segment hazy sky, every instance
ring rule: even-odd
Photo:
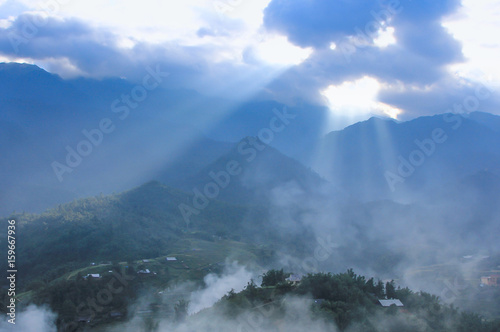
[[[494,88],[500,79],[500,67],[496,63],[500,48],[500,2],[491,0],[250,0],[145,0],[141,1],[91,0],[0,0],[0,60],[33,63],[64,77],[87,76],[96,78],[115,76],[138,80],[142,78],[148,65],[160,65],[171,73],[176,85],[228,98],[258,95],[288,103],[306,101],[328,105],[333,112],[357,116],[380,114],[402,119],[428,114],[442,113],[453,109],[453,105],[474,96],[480,80]],[[494,94],[469,105],[469,110],[481,110],[500,114],[499,97]]]

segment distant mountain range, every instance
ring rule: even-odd
[[[177,276],[190,275],[199,282],[212,267],[221,267],[225,258],[244,257],[262,267],[280,266],[289,271],[341,271],[353,267],[367,275],[426,282],[408,275],[429,265],[448,269],[462,256],[495,255],[500,251],[500,117],[489,113],[444,114],[400,122],[375,117],[323,135],[321,131],[325,115],[320,107],[301,105],[291,108],[269,101],[249,102],[236,106],[227,101],[201,96],[194,91],[157,89],[141,102],[130,104],[127,95],[137,90],[137,85],[122,79],[96,80],[84,79],[64,80],[35,66],[0,63],[0,220],[16,219],[16,251],[22,291],[33,290],[39,299],[59,298],[62,289],[71,289],[91,269],[90,262],[112,262],[114,268],[136,267],[144,270],[145,260],[162,273],[162,282],[170,282],[170,274]],[[183,261],[173,268],[165,264],[165,257],[173,252],[191,260],[188,267]],[[448,281],[441,275],[422,287],[429,286],[439,293]],[[62,311],[68,306],[65,301],[54,306]],[[107,265],[101,265],[97,271],[110,273]],[[0,239],[0,245],[6,246],[6,238]],[[0,267],[7,270],[5,259]],[[203,248],[213,248],[207,254]]]
[[[81,78],[73,80],[64,80],[32,65],[3,62],[0,66],[0,140],[1,168],[0,183],[2,187],[0,215],[5,215],[15,211],[42,211],[57,204],[70,201],[75,198],[103,193],[108,194],[128,189],[154,179],[170,182],[182,183],[182,179],[191,177],[226,153],[242,138],[249,135],[256,136],[262,128],[266,127],[274,116],[273,109],[284,107],[274,102],[258,102],[238,106],[226,101],[201,96],[194,91],[159,88],[150,92],[145,100],[128,106],[126,96],[131,94],[136,85],[123,79],[96,80]],[[300,124],[292,123],[287,129],[275,137],[272,143],[288,152],[295,151],[295,147],[304,147],[313,141],[311,134],[320,123],[320,116],[315,116],[312,124],[309,116]],[[98,134],[101,124],[107,125],[108,133]],[[74,156],[79,148],[85,156]],[[311,125],[305,132],[303,122]],[[317,115],[323,111],[316,110]]]
[[[375,118],[349,126],[343,130],[330,133],[322,140],[313,168],[330,181],[359,199],[368,201],[383,198],[409,201],[457,181],[466,176],[470,176],[482,171],[487,171],[500,176],[500,117],[491,114],[476,112],[469,114],[446,114],[419,118],[403,123]]]
[[[130,107],[128,117],[121,119],[122,112],[114,112],[113,103],[132,91],[135,85],[123,79],[94,80],[88,79],[64,80],[33,65],[17,64],[0,64],[0,184],[4,189],[0,194],[0,215],[7,215],[13,211],[39,212],[75,198],[123,191],[152,180],[157,180],[190,193],[197,187],[201,190],[212,181],[211,173],[223,171],[230,160],[236,160],[243,167],[241,175],[231,177],[231,183],[217,195],[217,199],[235,203],[265,201],[273,189],[292,183],[309,193],[328,183],[348,197],[363,201],[390,199],[405,203],[415,201],[481,172],[488,172],[495,176],[500,176],[500,117],[488,113],[446,114],[420,118],[400,123],[387,119],[373,118],[323,136],[319,134],[324,116],[322,108],[305,105],[285,110],[284,106],[274,102],[249,102],[237,107],[228,102],[204,97],[193,91],[157,89],[135,108]],[[276,132],[262,151],[251,146],[249,139],[258,143],[277,111],[293,114],[293,119],[281,130]],[[245,143],[246,152],[237,151]],[[254,161],[251,149],[257,153]]]
[[[313,195],[321,185],[327,184],[320,176],[310,169],[306,168],[299,162],[282,154],[274,148],[265,144],[256,137],[247,137],[234,146],[230,151],[222,155],[215,161],[206,166],[195,175],[177,183],[178,187],[191,191],[195,188],[202,190],[211,183],[216,183],[221,193],[217,195],[218,199],[230,202],[244,204],[265,204],[269,199],[274,189],[286,185],[294,185],[298,189]],[[234,175],[227,171],[232,165],[236,166]]]

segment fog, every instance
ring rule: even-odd
[[[412,277],[412,272],[418,270],[422,267],[439,264],[449,264],[451,268],[459,279],[477,278],[472,272],[481,260],[479,256],[493,256],[499,252],[500,246],[496,236],[499,232],[498,197],[494,198],[496,202],[481,203],[480,195],[469,191],[465,200],[463,192],[451,193],[443,197],[434,197],[432,203],[425,201],[401,204],[386,200],[374,201],[367,203],[342,198],[336,199],[329,195],[316,195],[312,197],[291,184],[274,189],[270,198],[273,204],[271,209],[272,219],[278,229],[286,229],[287,234],[304,234],[304,225],[314,233],[315,241],[306,243],[307,250],[300,259],[286,254],[291,252],[292,248],[283,248],[281,259],[276,262],[277,266],[288,263],[288,270],[305,273],[319,271],[328,271],[341,272],[351,267],[361,274],[382,278],[397,279],[399,284],[430,291],[441,291],[435,286],[441,282],[429,280],[418,280],[419,276]],[[463,256],[474,255],[474,257],[464,260]]]
[[[460,297],[464,291],[479,284],[479,273],[484,267],[495,268],[500,247],[497,236],[500,232],[500,203],[498,179],[495,173],[479,170],[447,178],[446,186],[436,180],[435,184],[417,188],[411,181],[418,181],[418,174],[400,185],[396,194],[413,192],[403,200],[373,197],[369,200],[359,199],[379,190],[375,182],[366,182],[366,195],[359,196],[336,183],[329,182],[325,173],[313,176],[315,169],[301,168],[285,157],[275,158],[280,152],[268,147],[254,162],[242,163],[243,173],[230,182],[239,184],[234,192],[250,199],[239,203],[250,205],[260,203],[267,216],[266,224],[256,223],[248,216],[244,229],[258,242],[269,246],[274,252],[273,258],[258,269],[226,261],[222,274],[207,274],[203,280],[203,287],[197,287],[192,283],[179,284],[169,291],[175,293],[184,293],[183,299],[188,302],[186,321],[179,323],[170,318],[157,318],[158,331],[194,331],[203,330],[236,331],[273,331],[280,329],[299,331],[310,329],[317,331],[329,331],[336,329],[327,323],[314,319],[308,311],[312,299],[292,296],[281,304],[285,317],[277,328],[276,321],[260,311],[251,310],[238,317],[227,317],[216,303],[231,290],[242,291],[251,279],[258,283],[260,274],[267,269],[275,268],[302,275],[320,272],[343,272],[352,267],[357,274],[384,280],[395,280],[397,286],[408,287],[415,291],[423,290],[440,296],[442,303],[461,304]],[[48,331],[53,330],[54,315],[47,310],[30,307],[19,315],[19,324],[27,324],[25,329],[42,326]],[[146,324],[144,317],[133,315],[128,322],[111,327],[109,331],[138,331]],[[380,330],[396,329],[405,320],[397,315],[389,319],[385,317],[370,317]],[[451,166],[441,164],[439,160],[425,163],[422,167],[426,174],[439,174]],[[415,318],[410,324],[415,331],[425,330],[425,322]],[[130,312],[148,303],[148,298],[143,298],[132,306]],[[245,191],[259,193],[259,199],[253,201]],[[292,168],[296,177],[280,177]],[[200,177],[199,185],[204,185],[207,177]],[[219,197],[235,196],[229,191]],[[269,162],[280,161],[279,168]],[[351,326],[349,331],[357,331],[357,326]],[[427,182],[435,181],[432,176]]]
[[[214,304],[230,291],[240,292],[252,278],[259,277],[252,273],[242,266],[240,266],[234,262],[226,265],[225,270],[222,276],[218,276],[215,274],[209,274],[204,277],[205,288],[192,292],[189,299],[188,313],[191,314],[199,312],[203,309],[211,307]]]
[[[93,331],[365,331],[367,324],[380,331],[437,330],[429,321],[439,303],[423,300],[419,313],[391,307],[386,316],[376,300],[389,294],[381,284],[437,294],[441,303],[479,311],[476,321],[500,319],[499,289],[481,276],[500,273],[500,105],[497,64],[500,1],[320,0],[46,1],[0,0],[0,220],[7,221],[0,245],[9,254],[0,263],[2,269],[16,274],[0,282],[2,302],[16,303],[16,325],[0,319],[0,331],[54,331],[66,324]],[[314,291],[307,283],[317,272],[354,274],[375,279],[362,285],[346,282],[344,288],[331,290],[358,304]],[[271,268],[281,281],[255,291]],[[453,329],[445,311],[442,329]],[[359,296],[348,296],[348,284]],[[358,321],[348,326],[355,311]]]
[[[351,267],[359,274],[384,280],[395,280],[397,286],[408,287],[415,291],[425,291],[439,296],[442,303],[459,305],[458,298],[473,285],[478,285],[481,266],[500,251],[500,245],[497,240],[499,223],[498,212],[498,197],[492,197],[487,201],[483,200],[484,193],[476,190],[436,193],[429,193],[426,199],[406,204],[385,200],[362,202],[346,195],[330,184],[326,183],[311,192],[292,180],[275,187],[267,193],[269,223],[266,227],[272,230],[281,241],[272,246],[277,252],[274,261],[264,268],[275,268],[298,274],[325,272],[342,272]],[[312,299],[305,297],[289,297],[282,304],[285,312],[283,321],[270,320],[271,313],[257,310],[248,312],[241,316],[228,318],[217,308],[207,309],[230,290],[241,291],[251,278],[257,281],[258,271],[251,272],[244,267],[228,263],[228,267],[222,275],[209,274],[204,279],[205,288],[191,292],[188,311],[190,315],[184,323],[174,325],[171,320],[161,320],[157,331],[198,331],[207,330],[230,331],[274,331],[278,330],[301,331],[307,330],[322,331],[335,331],[336,327],[313,318],[309,310]],[[384,331],[397,331],[403,326],[414,331],[426,331],[428,327],[424,318],[398,316],[372,316],[369,321],[378,329]],[[119,327],[132,332],[140,322]],[[363,331],[354,324],[345,331]]]
[[[174,91],[180,95],[165,104],[172,108],[164,112],[161,108],[171,91],[163,90],[144,104],[150,113],[130,114],[132,120],[123,121],[102,101],[86,120],[63,115],[60,121],[69,125],[60,132],[61,140],[52,137],[45,128],[39,128],[10,155],[18,158],[25,147],[40,139],[42,147],[32,165],[20,158],[19,170],[11,164],[0,180],[10,188],[4,195],[6,204],[0,208],[7,215],[14,207],[37,211],[77,197],[126,190],[151,180],[156,180],[183,191],[186,198],[195,195],[193,188],[204,190],[209,182],[217,187],[217,194],[211,198],[222,206],[247,208],[249,214],[236,216],[240,224],[223,225],[222,233],[232,239],[242,239],[273,252],[258,268],[226,262],[223,274],[206,274],[201,289],[190,283],[180,284],[175,292],[187,293],[189,320],[171,327],[169,319],[159,322],[160,329],[186,331],[208,324],[221,324],[217,329],[233,330],[252,317],[208,319],[220,315],[212,306],[230,290],[241,291],[252,278],[257,282],[263,270],[275,268],[302,275],[324,271],[338,273],[352,268],[359,274],[384,280],[395,280],[397,285],[438,294],[444,303],[458,304],[464,291],[479,285],[480,272],[498,269],[500,222],[499,117],[485,113],[458,114],[448,113],[401,122],[376,117],[327,134],[320,124],[326,119],[325,109],[305,104],[289,108],[275,102],[251,102],[237,106],[218,99],[205,98],[192,91]],[[49,165],[55,160],[78,158],[65,147],[82,143],[82,135],[97,142],[90,152],[60,181]],[[47,310],[30,307],[18,315],[31,325],[51,327],[54,317]],[[307,312],[296,313],[296,304],[310,299],[292,298],[284,304],[286,315],[305,321],[286,328],[294,330],[312,323]],[[93,128],[113,115],[116,134],[101,137]],[[241,171],[227,176],[227,183],[212,176],[226,171],[231,162],[236,162]],[[209,212],[197,208],[198,225],[202,225]],[[168,220],[181,219],[179,210],[168,210]],[[131,307],[131,311],[147,303],[149,298],[145,297]],[[215,114],[204,113],[200,105],[219,110]],[[131,326],[144,323],[141,317],[131,317]],[[114,99],[115,90],[104,91],[102,95]],[[257,330],[271,329],[265,320]],[[189,234],[177,229],[179,236]],[[215,236],[207,231],[205,239]],[[317,330],[330,328],[317,325]]]
[[[48,309],[43,307],[38,307],[31,305],[26,308],[20,312],[16,313],[15,325],[4,321],[0,321],[0,331],[5,332],[17,331],[30,332],[52,332],[56,331],[55,321],[58,316],[52,312]]]

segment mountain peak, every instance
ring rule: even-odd
[[[64,84],[62,78],[57,75],[52,74],[37,66],[32,64],[9,62],[11,63],[0,63],[0,74],[2,77],[0,84],[5,95],[10,96],[23,96],[32,94],[33,90],[48,89],[62,89]]]
[[[26,63],[8,62],[9,63],[4,62],[0,64],[0,73],[5,74],[3,73],[8,73],[11,75],[24,75],[28,74],[33,73],[43,74],[44,73],[48,75],[55,76],[47,72],[43,69],[35,65]]]
[[[358,122],[348,126],[341,130],[335,130],[327,134],[326,133],[326,137],[330,137],[336,134],[341,133],[347,133],[360,130],[365,130],[370,129],[370,130],[379,128],[383,126],[393,126],[398,124],[396,121],[390,118],[381,117],[373,116],[368,119],[360,122]]]

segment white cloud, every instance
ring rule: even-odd
[[[124,55],[121,62],[101,75],[121,74],[127,62],[149,61],[150,57],[155,61],[169,57],[175,58],[175,65],[181,64],[199,71],[199,76],[190,83],[195,90],[203,86],[207,91],[200,92],[224,91],[227,87],[213,81],[226,81],[230,90],[234,89],[234,81],[254,82],[245,96],[253,94],[286,70],[303,62],[308,58],[308,65],[297,69],[301,81],[306,82],[300,91],[294,91],[294,99],[304,91],[305,96],[316,96],[321,88],[333,111],[339,111],[339,104],[351,114],[369,114],[373,112],[395,117],[403,111],[380,102],[375,98],[381,86],[369,81],[359,80],[325,88],[333,76],[336,83],[348,77],[368,75],[386,81],[389,76],[402,81],[404,88],[411,79],[422,80],[432,88],[432,84],[442,73],[440,64],[426,66],[425,58],[417,56],[410,58],[393,56],[400,51],[396,34],[404,43],[404,30],[392,20],[380,30],[373,42],[351,39],[360,58],[365,55],[366,62],[352,62],[343,67],[345,56],[341,56],[341,44],[331,43],[328,57],[320,57],[321,51],[298,47],[289,42],[287,38],[268,31],[262,26],[264,10],[272,0],[189,0],[181,1],[145,0],[140,2],[129,0],[20,0],[16,3],[26,6],[30,11],[63,18],[78,18],[95,29],[89,31],[101,31],[114,42],[109,48],[117,47],[117,55]],[[483,78],[492,81],[500,81],[500,69],[497,65],[497,55],[500,50],[500,41],[496,32],[500,30],[500,4],[487,0],[463,0],[463,7],[459,13],[447,18],[443,25],[462,43],[467,62],[449,66],[450,70],[467,79]],[[64,75],[96,74],[83,66],[71,52],[60,56],[44,55],[44,58],[22,54],[29,61],[47,67]],[[97,34],[88,38],[107,48],[106,42]],[[13,18],[8,18],[11,13],[0,20],[0,27],[6,27]],[[383,61],[392,55],[395,61],[388,64]],[[45,11],[43,4],[58,4]],[[428,71],[408,65],[411,61]],[[377,53],[389,56],[376,60]],[[17,61],[13,56],[4,60]],[[323,76],[328,78],[326,83],[321,82]],[[290,83],[290,88],[301,85]],[[292,94],[288,89],[282,95]],[[364,100],[372,100],[363,106]],[[361,93],[352,93],[353,88]]]
[[[447,19],[443,24],[457,40],[461,41],[463,45],[462,51],[467,59],[467,63],[450,66],[451,70],[471,79],[485,79],[491,82],[500,82],[500,68],[498,65],[498,54],[500,54],[500,37],[498,32],[500,31],[500,2],[488,0],[463,0],[462,9],[455,15]]]
[[[180,47],[202,46],[216,51],[206,54],[207,60],[215,63],[227,61],[236,64],[243,63],[243,53],[249,48],[255,49],[258,60],[266,65],[287,66],[298,64],[308,57],[312,51],[294,46],[283,37],[268,34],[262,27],[264,9],[271,0],[187,0],[181,1],[145,0],[140,2],[129,0],[123,1],[103,0],[54,0],[55,6],[48,7],[43,5],[45,2],[22,0],[31,13],[62,18],[77,18],[96,28],[104,28],[117,36],[117,43],[120,48],[127,50],[142,42],[154,45],[173,42]],[[203,29],[209,33],[199,35],[199,29]]]
[[[265,39],[260,43],[256,47],[257,56],[265,62],[265,63],[279,65],[283,66],[296,65],[300,64],[310,56],[312,52],[312,48],[301,48],[289,43],[286,37],[282,36],[271,36]]]
[[[10,17],[6,19],[0,19],[0,28],[4,29],[9,28],[12,24],[13,20],[14,22],[14,17],[10,16],[12,17]]]
[[[5,321],[0,321],[0,331],[12,331],[35,332],[52,332],[56,331],[55,320],[56,322],[56,315],[47,309],[43,307],[36,307],[33,305],[31,305],[22,311],[17,313],[15,325],[10,324]]]
[[[382,88],[382,84],[379,83],[377,79],[367,76],[365,76],[354,81],[346,81],[339,85],[331,85],[321,93],[327,100],[330,108],[332,112],[354,117],[365,114],[381,114],[395,118],[402,112],[400,109],[378,101],[378,96],[379,92]]]
[[[224,0],[220,1],[206,0],[186,0],[180,1],[146,0],[141,1],[127,0],[118,1],[114,0],[71,0],[38,1],[22,0],[21,2],[29,8],[31,12],[65,18],[71,17],[80,19],[96,27],[105,27],[126,39],[133,39],[144,42],[153,43],[160,43],[174,41],[181,45],[190,45],[201,44],[205,42],[196,35],[199,28],[209,26],[216,21],[229,24],[234,21],[240,21],[245,29],[244,34],[251,32],[255,33],[262,23],[264,9],[271,0]],[[225,10],[221,11],[217,3],[225,4]],[[243,32],[238,31],[238,36]]]
[[[205,308],[211,307],[214,304],[232,289],[236,292],[241,292],[253,276],[254,275],[243,267],[235,263],[228,265],[223,276],[218,276],[214,274],[208,274],[204,279],[207,288],[192,293],[188,310],[190,314],[196,313]]]
[[[379,47],[382,48],[386,47],[393,44],[396,44],[396,39],[394,35],[395,29],[392,27],[387,27],[385,28],[380,30],[378,34],[377,38],[374,39],[374,44]]]

